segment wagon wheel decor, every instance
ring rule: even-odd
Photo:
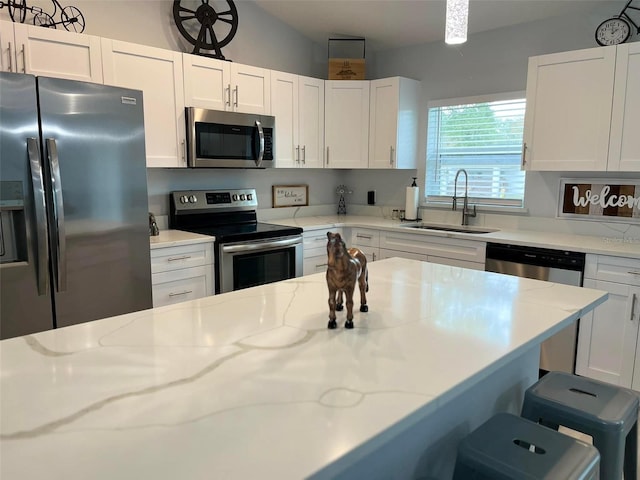
[[[215,3],[222,5],[216,9],[209,0],[190,1],[174,0],[173,5],[173,15],[177,28],[185,39],[194,46],[192,53],[224,60],[221,48],[227,45],[232,40],[236,33],[238,25],[238,16],[236,6],[232,0],[221,1]],[[214,50],[213,54],[200,52],[203,50]]]
[[[35,26],[39,26],[47,28],[57,28],[57,25],[61,25],[68,31],[79,33],[83,32],[85,27],[85,20],[83,15],[77,7],[73,6],[67,6],[63,7],[58,0],[51,0],[53,5],[53,12],[46,12],[41,8],[37,6],[28,6],[26,0],[0,0],[0,8],[7,7],[9,15],[14,22],[20,23],[24,23],[28,12],[33,15],[32,22]],[[55,18],[59,15],[59,19]]]

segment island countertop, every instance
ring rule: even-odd
[[[424,416],[437,414],[439,409],[510,362],[520,354],[563,328],[605,300],[606,292],[410,260],[393,258],[370,264],[369,313],[355,312],[355,329],[344,330],[345,311],[338,314],[338,330],[328,330],[327,290],[324,275],[317,274],[0,342],[1,374],[0,478],[5,479],[130,479],[331,478]]]

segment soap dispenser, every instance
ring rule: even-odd
[[[406,188],[405,220],[410,221],[416,221],[418,217],[419,188],[416,183],[417,177],[412,177],[413,179],[412,185]]]

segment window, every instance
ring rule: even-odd
[[[523,206],[525,178],[525,172],[521,170],[525,101],[522,94],[504,94],[506,95],[469,99],[461,99],[430,104],[428,114],[426,188],[427,202],[450,202],[454,193],[454,179],[459,169],[465,169],[468,175],[468,195],[471,202],[481,205]],[[460,175],[458,182],[458,196],[464,195],[465,175]]]

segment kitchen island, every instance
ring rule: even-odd
[[[0,398],[1,402],[0,469],[1,479],[182,479],[417,478],[428,475],[444,478],[451,474],[457,441],[496,411],[519,411],[523,390],[537,379],[539,343],[607,299],[605,292],[396,258],[370,264],[369,313],[355,312],[355,329],[344,330],[345,311],[338,313],[338,330],[328,330],[327,287],[322,273],[0,342]]]

